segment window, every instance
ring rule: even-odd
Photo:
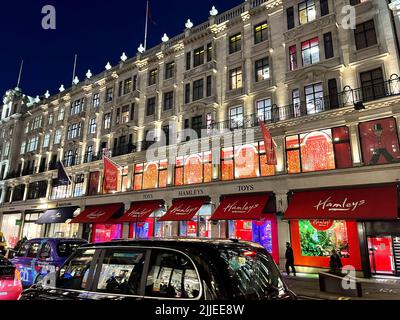
[[[257,44],[267,40],[268,38],[268,24],[265,22],[254,27],[254,34],[255,44]]]
[[[334,57],[333,42],[332,37],[332,33],[330,32],[324,34],[324,41],[325,53],[325,57],[326,59],[330,59],[330,58]]]
[[[213,52],[213,47],[212,43],[208,43],[207,46],[207,62],[213,61],[212,60],[213,53],[212,50]]]
[[[55,138],[54,142],[55,144],[59,144],[61,143],[61,139],[62,133],[61,129],[57,129],[55,134]]]
[[[132,89],[132,79],[131,77],[126,79],[125,78],[123,85],[123,95],[130,93]]]
[[[170,79],[174,77],[175,66],[175,62],[169,62],[171,63],[167,63],[165,69],[165,80]]]
[[[189,83],[185,85],[185,104],[186,104],[190,103],[191,87],[190,83]]]
[[[53,124],[54,116],[53,114],[49,114],[48,123],[50,125],[52,125]]]
[[[315,1],[313,0],[309,0],[303,2],[298,5],[299,15],[299,21],[301,25],[312,21],[316,19],[316,14]]]
[[[68,127],[68,131],[67,136],[68,140],[74,139],[80,136],[81,134],[81,123],[77,123],[73,124]]]
[[[60,121],[64,120],[64,116],[65,112],[64,108],[60,108],[59,112],[58,113],[58,121]]]
[[[97,285],[97,291],[104,293],[126,295],[140,295],[140,290],[141,280],[145,256],[145,251],[133,250],[107,250],[101,266],[100,276]]]
[[[42,123],[42,116],[37,116],[39,117],[35,117],[33,122],[32,125],[32,129],[37,129],[41,127]]]
[[[41,243],[39,242],[32,242],[29,247],[27,255],[28,258],[36,258],[38,254]]]
[[[169,110],[173,108],[174,100],[174,94],[172,91],[164,94],[164,111]]]
[[[27,152],[32,152],[37,150],[38,144],[38,137],[34,137],[30,139],[29,138],[27,148]],[[6,154],[6,150],[5,153],[6,157],[7,156]],[[7,148],[7,145],[6,146]]]
[[[167,187],[168,173],[168,162],[166,159],[160,161],[148,163],[135,164],[134,177],[134,190],[147,190],[152,189],[163,188]]]
[[[93,159],[93,145],[89,145],[88,147],[87,145],[85,156],[85,163],[90,163]]]
[[[201,287],[199,279],[193,263],[180,253],[157,250],[153,249],[149,268],[149,272],[146,283],[145,296],[153,297],[172,298],[177,298],[194,299],[199,297]]]
[[[376,69],[372,70],[361,73],[360,76],[362,91],[363,101],[370,101],[381,98],[386,96],[386,89],[385,89],[383,73],[381,67]]]
[[[191,68],[191,52],[188,52],[186,55],[186,70],[190,70]]]
[[[192,127],[191,125],[192,130],[196,131],[198,139],[199,138],[201,138],[201,131],[203,124],[203,117],[201,115],[192,118]]]
[[[100,104],[100,97],[99,93],[95,93],[94,95],[93,93],[92,100],[92,108],[98,108]]]
[[[255,63],[255,81],[258,82],[265,80],[270,78],[269,59],[267,58],[262,58],[264,59],[257,60]]]
[[[24,142],[26,141],[22,142],[20,149],[20,153],[21,155],[25,154],[26,142]]]
[[[134,75],[133,78],[133,89],[134,91],[137,90],[137,75]]]
[[[330,109],[334,109],[339,107],[339,96],[338,91],[337,82],[335,78],[328,80],[329,101],[329,107]]]
[[[305,93],[307,108],[307,113],[308,115],[317,113],[321,112],[325,110],[323,92],[322,82],[317,84],[309,85],[305,87]]]
[[[105,97],[106,103],[107,103],[112,101],[113,99],[113,88],[111,87],[109,88],[107,88],[106,91],[106,99]]]
[[[176,158],[175,169],[175,186],[198,184],[210,182],[212,181],[212,153],[209,151],[196,154],[185,156],[181,156]]]
[[[230,70],[229,75],[229,88],[230,90],[234,90],[242,88],[242,69],[243,68],[240,67]]]
[[[128,123],[130,121],[129,106],[130,105],[127,105],[122,107],[121,119],[121,123],[126,124],[124,123]]]
[[[204,56],[205,52],[204,47],[197,48],[199,49],[194,50],[194,67],[200,66],[200,65],[204,64]]]
[[[153,97],[147,100],[146,112],[146,116],[150,116],[154,115],[155,111],[156,99],[157,98]]]
[[[48,148],[50,144],[50,133],[46,133],[43,140],[43,148]]]
[[[149,73],[148,85],[151,86],[156,84],[157,80],[158,70],[156,69],[152,69],[154,70],[150,70]]]
[[[121,115],[121,111],[120,108],[117,108],[116,111],[116,113],[115,122],[117,126],[120,122]]]
[[[88,289],[87,286],[90,265],[94,259],[95,254],[95,250],[91,249],[85,250],[78,250],[76,254],[73,259],[60,270],[56,283],[57,288],[77,290],[83,290]]]
[[[7,156],[9,155],[10,148],[10,144],[8,141],[5,145],[4,152],[4,156],[8,157]]]
[[[204,81],[203,79],[199,79],[199,80],[193,82],[193,101],[197,101],[198,100],[203,99],[204,95]]]
[[[165,125],[162,127],[162,131],[164,135],[165,139],[165,144],[166,146],[170,145],[170,125]]]
[[[72,116],[80,113],[81,111],[82,103],[82,99],[80,99],[75,101],[74,101],[72,105],[71,106],[71,110],[70,115]]]
[[[377,38],[373,19],[368,21],[357,25],[356,24],[356,28],[354,32],[355,36],[356,48],[358,50],[372,46],[377,44]]]
[[[265,122],[272,119],[271,104],[272,106],[271,99],[264,99],[256,102],[257,115],[260,120]]]
[[[104,129],[110,129],[111,127],[111,113],[108,113],[104,115],[103,126]]]
[[[74,152],[73,150],[69,150],[65,153],[64,158],[64,163],[65,167],[69,167],[75,165],[75,161],[77,157],[77,151]]]
[[[89,134],[95,134],[96,132],[97,127],[96,118],[94,117],[95,118],[91,118],[89,124]]]
[[[132,122],[135,118],[135,103],[132,103],[131,106],[130,119]]]
[[[208,97],[212,96],[212,76],[207,76],[206,81],[207,82],[206,85],[206,96]]]
[[[366,165],[373,165],[393,163],[400,161],[400,149],[399,140],[397,132],[396,120],[393,117],[384,119],[361,123],[359,126],[360,136],[363,158]]]
[[[321,13],[321,17],[324,16],[328,15],[329,13],[329,1],[327,0],[320,0],[320,7]]]
[[[302,45],[302,51],[303,67],[305,67],[311,65],[320,61],[319,40],[318,38],[313,38],[313,39],[306,41],[302,42],[301,47]]]
[[[238,106],[229,109],[229,116],[230,128],[232,129],[239,128],[243,126],[243,106]]]
[[[235,35],[230,37],[229,40],[229,53],[232,54],[241,50],[241,33]]]
[[[295,27],[294,14],[294,8],[292,7],[288,8],[287,7],[286,13],[287,11],[287,26],[288,30],[293,29]]]
[[[297,70],[298,66],[297,57],[297,50],[296,45],[293,45],[289,47],[289,53],[290,71],[292,71]]]

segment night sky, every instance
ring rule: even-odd
[[[68,88],[71,82],[74,54],[78,53],[77,75],[82,82],[88,69],[94,74],[104,71],[104,67],[109,60],[113,66],[117,64],[123,50],[130,57],[136,55],[139,44],[143,42],[146,0],[113,0],[109,1],[81,0],[12,0],[1,1],[0,22],[1,45],[0,56],[0,97],[7,90],[16,86],[20,62],[24,59],[24,68],[20,87],[24,93],[32,96],[41,95],[47,90],[56,95],[61,84]],[[220,13],[243,2],[243,0],[151,0],[152,15],[156,24],[149,24],[148,49],[160,43],[164,31],[170,38],[184,31],[184,24],[189,17],[196,26],[208,19],[211,8],[214,4]],[[40,26],[44,16],[41,12],[44,5],[53,5],[56,9],[57,30],[45,30]]]

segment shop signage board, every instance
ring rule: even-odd
[[[71,223],[104,223],[109,222],[113,215],[121,211],[124,205],[120,203],[118,204],[113,204],[87,207],[82,213],[71,221]]]
[[[388,186],[363,188],[326,190],[316,191],[309,191],[294,193],[293,197],[285,214],[285,219],[330,220],[393,220],[398,219],[398,193],[396,184]]]
[[[206,195],[206,191],[203,189],[189,189],[187,190],[182,190],[178,192],[178,197],[195,197],[202,196]]]
[[[183,199],[175,200],[172,206],[163,217],[158,220],[160,221],[190,221],[197,213],[204,204],[205,204],[206,200],[205,198],[190,198],[188,199]]]
[[[161,204],[161,201],[148,201],[146,202],[136,202],[132,203],[130,209],[124,213],[122,217],[120,219],[116,219],[118,223],[124,223],[129,222],[134,223],[145,222],[147,218],[149,218],[153,212],[160,208]]]

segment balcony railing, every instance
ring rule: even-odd
[[[131,153],[136,152],[137,149],[135,145],[131,144],[126,144],[128,145],[123,145],[115,147],[112,151],[112,157],[114,157],[126,155]]]

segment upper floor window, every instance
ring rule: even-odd
[[[230,128],[238,128],[243,126],[243,106],[238,106],[229,109],[229,118]]]
[[[299,22],[301,25],[312,21],[316,19],[316,10],[315,1],[313,0],[308,0],[303,2],[298,5],[299,15]]]
[[[263,100],[258,100],[256,103],[257,115],[260,120],[266,122],[264,121],[270,120],[272,119],[271,104],[272,106],[271,99],[261,99]]]
[[[64,108],[60,108],[59,112],[58,113],[58,121],[60,121],[64,120],[64,116],[65,112]]]
[[[111,127],[111,113],[108,113],[104,115],[103,124],[103,128],[106,129],[110,129]]]
[[[377,44],[377,38],[373,19],[368,21],[357,25],[356,24],[356,28],[354,32],[355,36],[356,47],[357,49],[358,50],[372,46]]]
[[[62,131],[61,129],[57,129],[55,135],[54,144],[60,144],[61,142]]]
[[[191,68],[191,52],[187,52],[186,55],[186,70],[190,70]]]
[[[43,140],[43,148],[48,148],[50,144],[50,133],[46,133]]]
[[[212,76],[207,76],[206,81],[206,96],[209,97],[212,95]]]
[[[94,134],[96,133],[97,125],[96,121],[96,117],[92,118],[91,118],[89,122],[89,134]]]
[[[92,107],[95,108],[99,107],[100,103],[100,97],[99,93],[95,93],[94,95],[93,93],[92,100]]]
[[[203,79],[199,79],[199,80],[193,82],[193,101],[197,101],[198,100],[203,99],[204,95],[204,81]]]
[[[158,70],[156,69],[152,69],[154,70],[150,70],[149,73],[148,84],[149,86],[154,85],[156,84],[157,80]]]
[[[71,106],[71,110],[70,115],[72,116],[80,113],[82,109],[81,110],[82,106],[82,99],[81,99],[74,101],[72,105]]]
[[[286,11],[287,15],[287,26],[288,30],[293,29],[295,27],[294,12],[294,8],[292,7],[288,7]]]
[[[289,47],[289,63],[290,71],[293,71],[297,69],[298,68],[297,55],[297,49],[296,45],[293,45]]]
[[[130,114],[129,105],[127,105],[122,107],[121,118],[121,123],[126,123],[130,121]]]
[[[38,137],[36,137],[38,136],[34,137],[28,140],[27,151],[28,152],[36,151],[38,147]],[[5,149],[5,156],[7,156],[6,151]],[[7,148],[7,145],[6,146]]]
[[[205,52],[204,47],[197,48],[199,49],[194,50],[194,67],[200,66],[200,65],[204,64],[204,56]]]
[[[54,116],[53,114],[49,114],[48,123],[50,125],[52,125],[53,124]]]
[[[37,116],[39,117],[35,117],[33,122],[32,125],[32,129],[37,129],[41,127],[42,123],[42,116]]]
[[[230,70],[229,75],[229,89],[232,90],[238,89],[242,88],[242,69],[243,68],[240,67]]]
[[[106,91],[106,95],[105,99],[106,103],[111,102],[113,99],[113,87],[109,87],[111,88],[107,88]]]
[[[329,14],[329,1],[327,0],[320,0],[320,7],[321,13],[321,17]]]
[[[326,59],[330,59],[330,58],[334,57],[333,41],[332,37],[332,33],[330,32],[324,34],[324,39],[325,57]]]
[[[166,92],[164,95],[164,110],[168,110],[172,109],[173,105],[173,95],[174,97],[173,91],[169,92]]]
[[[320,56],[319,41],[318,37],[302,42],[301,47],[302,45],[302,51],[303,67],[309,66],[309,65],[317,63],[320,61]]]
[[[324,104],[323,93],[323,88],[322,83],[316,83],[318,84],[309,85],[304,88],[305,91],[307,114],[313,114],[321,112],[325,110]]]
[[[123,85],[123,95],[130,93],[132,89],[132,78],[128,78],[124,80]]]
[[[77,123],[70,125],[68,128],[68,140],[77,138],[77,137],[81,135],[81,123]]]
[[[212,58],[213,54],[213,47],[212,43],[208,43],[207,46],[207,62],[210,62],[211,61],[213,57]]]
[[[268,58],[262,58],[264,59],[257,60],[255,63],[255,81],[258,82],[265,80],[270,78],[270,73],[269,62]]]
[[[242,38],[241,33],[235,35],[230,37],[229,42],[229,53],[232,54],[241,50],[241,48]]]
[[[156,98],[154,97],[147,99],[146,114],[146,116],[150,116],[155,114]]]
[[[191,93],[191,87],[190,83],[187,83],[185,86],[185,104],[186,104],[190,103]]]
[[[6,142],[4,150],[4,156],[7,157],[9,156],[10,150],[10,142]],[[37,149],[37,143],[38,139],[36,136],[35,140],[36,138],[36,143],[34,151],[35,150]]]
[[[386,96],[386,92],[387,90],[384,83],[384,77],[383,72],[381,68],[371,70],[367,71],[360,74],[361,85],[362,89],[362,96],[364,101],[370,101],[382,98]]]
[[[26,144],[25,140],[24,142],[22,142],[20,149],[20,155],[21,155],[25,154]]]
[[[174,77],[175,66],[175,62],[169,62],[171,63],[167,63],[165,67],[165,80],[170,79]]]
[[[254,27],[254,36],[255,44],[257,44],[267,40],[268,38],[268,24],[265,22]]]

